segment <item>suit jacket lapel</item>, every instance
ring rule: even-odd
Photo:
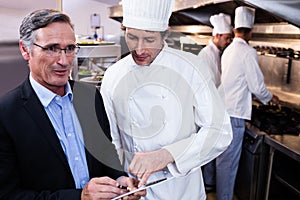
[[[53,150],[66,166],[69,170],[69,166],[66,158],[60,143],[53,126],[36,94],[30,84],[29,79],[26,79],[28,80],[24,82],[22,90],[22,98],[24,102],[24,109],[26,109],[30,116],[34,119],[35,123],[35,125],[41,130],[40,134],[44,136],[49,143]]]

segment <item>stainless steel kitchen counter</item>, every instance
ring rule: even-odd
[[[295,160],[299,162],[300,162],[300,136],[286,135],[265,135],[265,143],[276,150],[277,150],[285,154]]]
[[[278,151],[282,153],[292,159],[300,163],[300,136],[288,135],[265,135],[264,142],[268,145],[270,146],[269,162],[267,179],[267,183],[266,194],[265,199],[268,200],[269,198],[269,193],[270,189],[271,179],[275,177],[278,180],[292,191],[299,196],[300,196],[300,191],[299,184],[295,184],[286,179],[288,177],[282,177],[278,174],[274,174],[274,176],[272,176],[274,169],[273,164],[275,164],[274,161],[274,154]],[[285,163],[282,163],[281,166],[285,166]],[[291,178],[293,179],[297,179],[296,176],[295,178]],[[294,175],[297,175],[297,171],[296,174]]]

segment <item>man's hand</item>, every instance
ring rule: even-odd
[[[138,181],[132,178],[127,177],[123,177],[119,178],[118,182],[108,177],[101,177],[97,178],[94,178],[89,181],[82,191],[81,195],[81,199],[84,200],[88,200],[111,199],[128,192],[128,190],[126,189],[121,189],[119,186],[121,185],[134,189],[137,187]],[[145,196],[146,194],[146,190],[142,190],[132,195],[122,198],[123,199],[133,200],[140,199],[141,196]]]
[[[118,188],[118,182],[108,177],[101,177],[99,178],[92,178],[86,185],[83,189],[81,195],[81,199],[84,200],[106,199],[110,199],[122,194],[126,192],[127,191],[121,190],[123,189]]]
[[[145,185],[150,175],[155,172],[159,171],[163,169],[170,163],[174,162],[174,160],[171,154],[165,149],[161,149],[159,150],[148,152],[137,152],[134,157],[129,167],[129,172],[130,172],[139,178],[141,178],[139,185],[139,186],[144,185]]]

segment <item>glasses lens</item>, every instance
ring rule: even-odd
[[[70,45],[65,48],[65,52],[67,56],[71,56],[75,55],[78,51],[79,48],[75,45]]]
[[[52,56],[56,56],[60,54],[61,51],[60,48],[59,48],[55,46],[51,46],[47,48],[49,49],[46,51],[48,55]]]
[[[65,48],[60,48],[59,46],[55,45],[50,46],[46,47],[43,47],[37,44],[34,44],[37,46],[43,49],[46,55],[50,57],[57,57],[61,55],[62,51],[64,51],[66,56],[73,56],[78,52],[79,48],[79,47],[73,44],[71,45],[69,45]]]

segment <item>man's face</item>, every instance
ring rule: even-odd
[[[137,65],[146,66],[152,63],[163,47],[163,41],[164,41],[160,32],[147,31],[136,29],[130,28],[126,28],[125,35],[126,42],[135,62],[136,62]]]
[[[216,34],[218,35],[217,40],[217,47],[222,51],[231,43],[232,39],[232,35],[229,33],[227,34]]]
[[[61,54],[55,55],[49,55],[46,50],[34,45],[31,50],[28,59],[30,70],[34,79],[42,85],[47,88],[56,93],[64,91],[65,84],[67,83],[73,61],[75,55],[66,56],[65,51],[61,51]],[[70,45],[75,45],[75,37],[74,32],[68,23],[54,22],[43,28],[36,30],[35,35],[36,40],[35,42],[36,44],[46,48],[51,47],[66,48]]]

